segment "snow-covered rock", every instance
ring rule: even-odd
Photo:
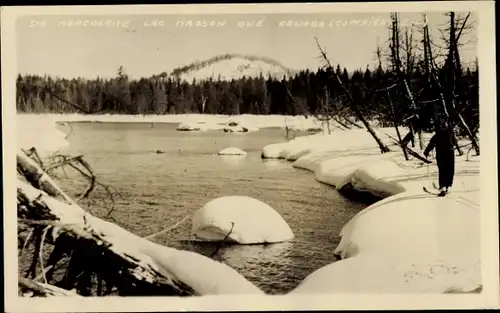
[[[195,123],[183,123],[179,124],[176,130],[179,131],[207,131],[208,128],[205,122],[199,122]]]
[[[244,151],[238,148],[230,147],[232,148],[227,148],[222,150],[218,152],[218,155],[231,155],[240,156],[247,155],[247,152]]]
[[[51,118],[37,118],[36,116],[22,115],[17,115],[17,144],[19,148],[26,149],[35,148],[40,156],[40,157],[44,157],[62,150],[68,147],[69,143],[66,139],[67,135],[57,128],[57,123]]]
[[[272,207],[256,199],[244,196],[228,196],[215,199],[209,202],[195,213],[192,220],[192,234],[203,240],[212,241],[218,241],[223,240],[228,233],[230,233],[226,240],[232,242],[243,244],[272,243],[286,241],[291,239],[295,236],[287,223]]]
[[[249,132],[258,131],[259,129],[255,127],[250,127],[244,126],[239,123],[234,121],[230,121],[224,126],[223,131],[226,132],[237,132],[244,133]]]

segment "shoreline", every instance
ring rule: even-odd
[[[441,293],[455,290],[466,292],[477,289],[481,283],[481,278],[477,275],[480,266],[479,213],[479,157],[465,155],[456,158],[455,184],[447,197],[441,198],[422,192],[422,186],[430,186],[432,180],[436,179],[437,170],[435,164],[426,165],[417,160],[405,161],[398,147],[390,142],[389,138],[395,130],[388,128],[375,128],[379,136],[393,151],[382,155],[367,130],[336,130],[330,135],[319,134],[299,137],[286,142],[265,146],[262,150],[262,157],[293,161],[292,166],[313,172],[317,181],[334,187],[341,193],[359,199],[361,194],[370,202],[377,197],[384,198],[366,207],[345,223],[339,235],[341,239],[331,257],[333,262],[309,274],[291,293],[316,292],[375,292],[382,290],[398,292],[426,292]],[[35,115],[35,120],[42,121],[41,128],[56,121]],[[354,279],[364,271],[368,271],[366,279]],[[416,276],[408,278],[406,274],[415,272]],[[425,134],[426,142],[431,134]],[[380,279],[379,274],[384,274],[384,279]],[[29,118],[24,120],[29,125]]]
[[[479,170],[480,156],[464,155],[455,157],[455,172],[454,183],[448,195],[442,198],[424,192],[421,187],[426,186],[430,189],[438,174],[435,160],[429,165],[414,159],[405,162],[401,148],[391,145],[387,137],[382,135],[394,130],[378,128],[377,132],[384,143],[388,144],[392,152],[382,154],[368,132],[359,130],[336,131],[329,135],[304,136],[284,143],[273,144],[263,148],[262,158],[283,159],[291,162],[293,167],[307,170],[314,174],[316,181],[333,187],[349,200],[369,204],[344,225],[339,235],[341,239],[334,252],[334,262],[310,274],[292,293],[325,292],[346,292],[346,288],[354,292],[375,292],[382,289],[397,292],[427,292],[440,293],[475,292],[482,287],[480,251],[480,191]],[[425,147],[432,134],[425,134]],[[362,280],[355,279],[360,273],[365,273]],[[342,283],[348,281],[348,286]]]

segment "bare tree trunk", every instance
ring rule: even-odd
[[[350,100],[351,106],[357,117],[360,120],[379,146],[381,153],[385,153],[391,151],[378,137],[375,132],[364,117],[359,109],[357,104],[350,93],[334,70],[324,50],[320,46],[317,37],[316,42],[321,54],[327,65],[328,70],[335,76],[337,81],[343,90]]]
[[[470,15],[470,12],[465,19],[462,25],[458,36],[456,35],[455,12],[450,12],[450,36],[448,60],[449,72],[449,76],[451,80],[450,85],[451,91],[450,102],[452,111],[452,121],[455,114],[456,115],[464,128],[470,139],[475,150],[477,155],[481,154],[480,153],[479,146],[476,138],[465,121],[461,113],[456,110],[455,100],[455,96],[456,84],[461,77],[461,67],[459,54],[458,47],[458,40],[463,30],[466,26],[467,19]]]
[[[435,63],[430,43],[430,39],[428,27],[427,22],[424,27],[424,48],[426,45],[427,57],[429,67],[427,70],[430,75],[429,79],[436,85],[438,92],[439,98],[441,101],[444,113],[449,121],[451,121],[447,106],[443,92],[443,89],[435,72],[436,70]],[[463,155],[462,148],[458,145],[458,141],[453,131],[452,134],[455,145],[455,148],[459,154],[459,155]],[[424,14],[426,20],[427,19],[426,14]]]
[[[416,115],[417,110],[417,106],[414,100],[413,94],[408,83],[408,76],[412,67],[412,41],[412,36],[409,36],[407,30],[405,37],[406,41],[407,63],[407,72],[405,73],[402,69],[402,64],[400,56],[400,38],[399,19],[397,13],[392,13],[392,28],[391,37],[392,41],[391,50],[393,65],[397,75],[404,83],[406,92],[410,102],[409,108],[411,109],[411,114],[417,116],[418,121],[418,115]],[[414,138],[415,128],[414,122],[416,118],[411,118],[408,126],[413,138]],[[418,127],[417,132],[419,140],[419,146],[422,151],[423,147],[423,140],[420,127]],[[412,147],[415,147],[414,140],[412,140]]]
[[[398,138],[399,143],[403,151],[404,156],[406,161],[410,160],[409,159],[407,151],[406,146],[403,141],[401,137],[396,119],[395,113],[392,101],[389,90],[387,90],[388,100],[390,105],[392,116],[393,124],[395,128]]]

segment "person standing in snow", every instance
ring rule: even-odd
[[[431,139],[424,152],[424,156],[427,158],[431,150],[436,149],[436,158],[439,174],[439,187],[440,191],[438,196],[443,197],[447,194],[448,190],[453,184],[455,160],[454,144],[452,131],[445,121],[442,120],[438,122],[435,135]]]

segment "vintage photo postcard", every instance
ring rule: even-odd
[[[1,11],[5,290],[6,312],[125,312],[199,310],[254,310],[491,308],[499,306],[499,284],[494,6],[492,2],[443,2],[300,4],[3,7]]]

